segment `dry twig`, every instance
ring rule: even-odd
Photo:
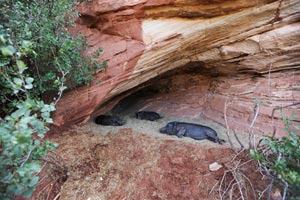
[[[234,149],[233,146],[229,133],[230,130],[229,127],[227,119],[227,107],[230,103],[231,105],[231,102],[228,104],[226,99],[224,107],[224,118],[226,126],[226,134],[230,145],[232,149]]]
[[[256,148],[255,141],[255,136],[253,131],[253,127],[258,116],[259,112],[259,102],[256,107],[255,105],[254,112],[255,110],[255,114],[251,123],[249,127],[249,147],[250,149],[255,148]],[[253,141],[253,143],[251,143],[251,138]]]
[[[239,144],[241,148],[240,151],[244,150],[245,148],[241,141],[239,139],[237,135],[235,130],[233,129],[234,136],[237,141]]]
[[[273,107],[271,118],[272,122],[273,130],[272,138],[274,138],[276,134],[276,128],[274,122],[274,117],[275,111],[280,110],[284,108],[292,107],[293,106],[300,105],[300,102],[295,103],[284,106],[278,106],[274,108]]]
[[[228,168],[224,173],[222,178],[219,184],[218,192],[221,200],[229,198],[231,200],[239,199],[246,200],[250,198],[249,196],[249,192],[248,185],[251,189],[252,195],[254,199],[257,199],[253,185],[249,178],[242,172],[241,167],[242,167],[253,161],[253,159],[250,159],[245,162],[241,163],[243,161],[239,160],[236,160],[240,154],[244,152],[244,148],[234,156],[232,160],[228,163],[227,168]],[[239,196],[237,197],[233,195],[235,191],[238,191]],[[227,183],[227,177],[232,177],[228,185]]]
[[[45,175],[40,178],[39,185],[43,186],[38,192],[35,196],[35,198],[44,198],[48,200],[49,199],[53,197],[53,190],[55,190],[62,183],[66,180],[68,175],[67,176],[68,169],[63,159],[59,155],[52,151],[49,151],[47,157],[43,159],[39,159],[44,162],[43,167],[43,172],[40,172],[40,175],[45,173]],[[59,196],[56,195],[56,200]]]
[[[52,199],[55,200],[59,199],[60,195],[60,193],[59,193]]]

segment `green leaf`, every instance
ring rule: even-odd
[[[2,67],[6,66],[10,63],[10,59],[7,59],[3,58],[0,62],[0,67]]]
[[[20,90],[15,88],[14,87],[13,92],[14,94],[18,94]]]
[[[59,91],[63,91],[68,88],[65,86],[61,86],[60,88],[59,86]]]
[[[28,135],[23,134],[19,134],[17,137],[17,141],[19,145],[24,144],[25,144],[31,141],[31,137],[26,136]]]
[[[16,50],[13,46],[9,45],[7,46],[1,47],[1,51],[3,56],[13,56],[13,55],[16,51]]]
[[[19,168],[17,171],[18,175],[22,177],[25,176],[26,172],[25,168]]]
[[[53,103],[49,105],[49,111],[55,111],[56,109],[55,110],[55,105]]]
[[[257,153],[253,150],[255,149],[250,149],[249,153],[251,157],[255,158],[256,154]]]
[[[0,44],[1,46],[6,44],[6,41],[3,35],[0,35]]]
[[[23,103],[25,104],[20,104],[17,106],[21,105],[20,106],[19,108],[24,106],[28,109],[34,109],[32,108],[36,105],[35,104],[34,100],[30,99],[28,99]]]
[[[13,80],[14,83],[18,86],[22,86],[22,82],[23,84],[22,79],[14,77]]]
[[[32,83],[34,80],[32,77],[27,77],[26,79],[25,77],[25,82],[28,84]]]
[[[14,191],[15,195],[19,195],[22,194],[23,190],[24,190],[24,186],[20,185],[17,185]]]
[[[36,173],[40,172],[42,168],[41,167],[37,162],[35,162],[31,164],[30,169]]]
[[[52,143],[50,149],[53,151],[59,146],[58,143]]]
[[[10,115],[15,119],[21,118],[19,117],[26,115],[24,114],[28,112],[26,111],[28,111],[26,107],[23,107],[17,110],[13,113]]]
[[[33,187],[34,186],[38,183],[39,179],[40,178],[36,176],[32,178],[28,185],[29,187]]]
[[[27,68],[25,64],[22,60],[17,60],[17,64],[19,71],[20,74],[22,74],[24,70],[28,69]]]
[[[2,127],[2,124],[0,127],[0,131],[1,135],[0,136],[3,136],[5,134],[9,134],[9,132],[6,128]]]
[[[22,43],[22,48],[27,49],[31,48],[31,47],[33,43],[32,42],[27,40],[23,40]]]
[[[29,188],[28,190],[23,193],[23,197],[27,198],[31,197],[33,193],[35,188]]]
[[[48,112],[42,112],[41,115],[43,119],[48,120],[46,119],[50,118],[50,113]]]
[[[26,89],[32,89],[33,87],[33,85],[32,84],[28,84],[24,86]]]

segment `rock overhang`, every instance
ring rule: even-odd
[[[95,75],[101,82],[78,88],[76,92],[68,92],[58,106],[58,110],[55,115],[55,125],[63,125],[74,123],[79,123],[83,124],[96,113],[103,112],[109,108],[108,104],[113,105],[110,101],[117,102],[134,91],[142,88],[144,83],[173,69],[180,68],[193,65],[206,72],[211,72],[210,77],[222,76],[230,78],[236,76],[238,80],[246,80],[245,73],[250,80],[254,77],[267,79],[270,74],[284,70],[289,71],[297,75],[299,67],[299,45],[294,41],[299,41],[299,13],[295,9],[300,3],[296,0],[284,1],[280,7],[280,20],[273,22],[279,7],[279,1],[259,1],[259,4],[242,0],[234,1],[153,1],[116,1],[112,3],[105,1],[98,1],[82,4],[79,10],[83,17],[77,20],[77,26],[70,31],[74,32],[80,31],[86,36],[89,42],[89,52],[93,52],[100,46],[104,48],[104,52],[99,59],[108,61],[108,67],[105,72],[101,72]],[[296,76],[288,87],[287,91],[277,91],[276,98],[283,98],[270,103],[273,106],[287,104],[293,101],[299,100],[295,90],[299,81]],[[267,82],[268,93],[270,94],[270,84],[278,81],[274,79],[271,83]],[[256,89],[252,94],[257,90],[262,90],[254,80],[253,84]],[[207,14],[208,10],[212,11],[211,16]],[[200,16],[204,12],[201,8],[207,11],[204,15]],[[234,96],[233,92],[226,93]],[[185,14],[191,12],[190,16]],[[185,13],[183,17],[181,13]]]

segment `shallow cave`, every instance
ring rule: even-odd
[[[232,145],[237,148],[240,146],[239,142],[242,142],[245,147],[249,144],[249,139],[243,129],[238,129],[234,131],[239,134],[240,141],[236,140],[232,131],[229,131],[230,137],[230,144],[227,135],[226,123],[224,117],[224,104],[229,96],[220,93],[230,85],[227,81],[235,78],[226,75],[217,73],[219,71],[206,69],[202,63],[193,63],[182,68],[173,70],[159,76],[154,79],[150,80],[143,84],[114,98],[106,103],[105,107],[112,107],[106,114],[120,117],[126,123],[121,127],[98,127],[94,122],[88,124],[89,128],[96,133],[100,132],[105,134],[118,131],[123,128],[128,128],[140,133],[150,135],[164,139],[170,139],[177,140],[180,138],[162,135],[158,130],[169,122],[174,121],[186,122],[200,124],[214,129],[218,133],[218,137],[227,141],[225,145]],[[135,119],[135,112],[140,111],[154,111],[160,114],[163,118],[153,122]],[[228,121],[228,130],[238,127],[243,123],[240,118],[241,116],[240,110],[228,109],[228,116],[230,121]],[[215,144],[205,140],[200,143],[207,145],[213,145]],[[191,143],[198,142],[188,138],[183,139]],[[248,74],[247,77],[253,81],[253,75]],[[248,79],[244,76],[237,76],[238,79]],[[235,83],[240,85],[240,82]],[[98,114],[104,114],[103,112]]]
[[[274,130],[274,124],[277,130],[283,129],[284,125],[280,121],[280,117],[275,112],[276,123],[272,124],[271,119],[272,110],[274,106],[282,101],[277,95],[282,95],[287,96],[288,92],[293,92],[289,85],[283,89],[277,87],[277,80],[289,82],[291,73],[287,72],[279,72],[272,74],[272,83],[270,84],[267,74],[256,74],[252,72],[242,73],[222,73],[218,70],[213,68],[206,68],[204,63],[200,62],[195,62],[183,67],[168,72],[160,75],[132,89],[121,94],[101,106],[100,112],[95,112],[94,117],[98,114],[102,114],[101,108],[108,107],[112,108],[106,113],[122,117],[133,117],[135,112],[145,110],[154,111],[166,117],[176,117],[183,120],[193,120],[200,123],[203,121],[211,121],[229,129],[239,132],[248,132],[249,128],[253,121],[255,113],[254,105],[256,101],[264,102],[264,106],[260,110],[253,127],[256,133],[262,135],[270,135]],[[287,108],[285,113],[290,114],[296,109],[290,108]],[[279,132],[279,136],[285,133]],[[287,99],[283,99],[287,103]]]
[[[133,115],[135,112],[144,110],[155,111],[165,116],[174,116],[192,118],[202,117],[205,107],[205,101],[207,101],[208,95],[211,95],[210,91],[211,89],[211,82],[213,82],[218,75],[218,74],[203,67],[202,63],[196,62],[198,63],[192,63],[185,67],[178,69],[172,70],[153,79],[152,79],[132,90],[120,95],[121,96],[126,96],[120,100],[113,108],[110,112],[111,114],[120,116]]]

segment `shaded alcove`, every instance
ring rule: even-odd
[[[124,96],[113,108],[110,112],[111,114],[124,116],[129,115],[133,116],[135,112],[143,110],[155,111],[163,115],[193,118],[196,117],[200,117],[204,109],[203,107],[205,103],[206,99],[210,92],[211,87],[210,85],[216,77],[220,76],[217,72],[212,69],[206,69],[203,62],[192,62],[185,66],[184,66],[179,69],[172,70],[155,78],[150,80],[143,84],[138,86],[139,87],[126,92],[128,95],[120,94]],[[184,114],[181,110],[185,110]]]
[[[291,104],[299,97],[299,93],[293,90],[293,85],[298,84],[298,80],[289,78],[294,77],[300,72],[285,71],[258,75],[253,72],[249,72],[233,71],[233,73],[221,73],[218,67],[207,67],[203,62],[193,62],[178,69],[174,69],[144,83],[111,99],[101,106],[94,114],[92,118],[99,114],[111,114],[126,118],[133,118],[135,112],[143,110],[155,111],[166,117],[175,117],[182,121],[192,120],[198,123],[209,121],[240,133],[248,133],[250,126],[256,134],[263,135],[272,135],[275,127],[278,132],[280,137],[286,134],[283,130],[284,126],[279,112],[275,113],[273,123],[272,120],[272,111],[276,105]],[[287,107],[284,111],[288,117],[294,114],[300,116],[299,110]],[[254,104],[258,102],[263,102],[260,107],[258,116],[255,117],[255,109]],[[278,87],[278,82],[273,80],[279,80],[285,83],[282,87]],[[256,122],[253,123],[254,117]]]
[[[195,63],[191,63],[179,69],[170,71],[140,85],[138,87],[117,96],[106,103],[106,107],[113,105],[111,110],[105,113],[99,113],[117,116],[123,119],[126,123],[121,127],[110,127],[98,126],[91,121],[88,125],[89,129],[97,133],[108,133],[117,132],[123,128],[129,128],[137,132],[146,134],[165,139],[181,139],[175,137],[167,136],[159,133],[159,128],[165,126],[168,122],[175,121],[187,122],[201,124],[212,128],[217,131],[220,138],[228,142],[224,145],[229,145],[226,130],[223,112],[223,104],[222,99],[225,98],[216,92],[219,86],[223,82],[220,78],[228,79],[229,77],[218,73],[215,69],[207,69],[203,63],[199,62]],[[163,118],[157,121],[153,122],[135,119],[135,112],[143,110],[154,111],[160,114]],[[245,146],[248,144],[248,139],[243,131],[238,131],[238,134],[243,134],[242,139]],[[221,104],[216,106],[212,106],[210,101],[215,101],[215,99],[221,100]],[[233,132],[231,132],[232,141],[234,146],[239,147],[238,141],[234,140]],[[200,141],[206,145],[215,145],[208,141]],[[187,138],[183,140],[190,142],[200,142]]]

